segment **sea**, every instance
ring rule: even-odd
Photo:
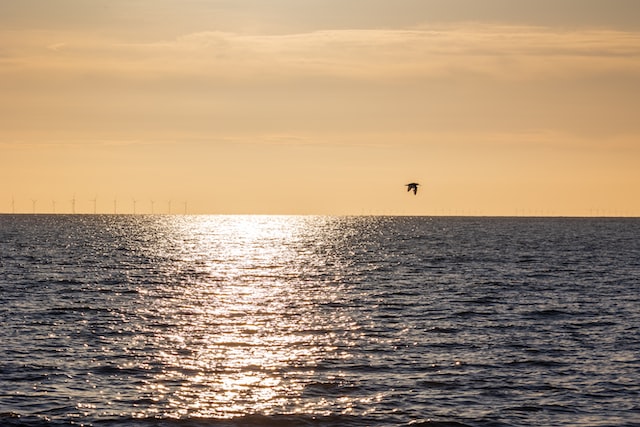
[[[0,215],[0,426],[230,426],[640,426],[640,218],[425,217],[358,216],[4,215]]]

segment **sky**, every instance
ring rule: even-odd
[[[479,215],[640,216],[640,2],[633,0],[94,0],[0,0],[0,212],[33,213],[131,213],[385,215]],[[421,183],[417,196],[405,190],[408,182]]]

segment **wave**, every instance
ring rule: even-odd
[[[49,426],[54,427],[88,425],[96,427],[240,427],[297,427],[302,426],[323,427],[336,426],[355,427],[375,425],[383,425],[380,420],[370,418],[345,415],[335,415],[319,416],[304,414],[276,415],[261,415],[255,414],[240,416],[233,418],[211,418],[189,417],[182,418],[148,417],[143,418],[129,417],[119,417],[93,420],[75,419],[54,421],[45,417],[37,417],[33,416],[23,417],[15,413],[0,413],[0,425],[8,427],[40,427]],[[423,425],[463,425],[461,424],[419,424]]]
[[[174,418],[152,417],[145,418],[123,417],[87,421],[80,419],[53,421],[47,418],[29,417],[22,417],[13,413],[0,413],[0,425],[8,427],[48,427],[79,426],[110,427],[273,427],[332,427],[336,426],[345,427],[384,426],[433,427],[498,427],[506,425],[499,422],[489,420],[467,421],[419,419],[406,423],[389,420],[382,420],[369,417],[361,417],[346,415],[336,415],[318,416],[302,414],[282,415],[246,415],[228,419],[191,417],[185,418]]]

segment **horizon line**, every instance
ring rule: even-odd
[[[552,218],[602,218],[621,219],[623,218],[634,219],[640,218],[639,214],[622,215],[616,214],[606,215],[561,215],[557,214],[541,215],[524,215],[502,214],[484,215],[486,214],[381,214],[370,213],[354,214],[319,214],[308,213],[304,214],[288,213],[135,213],[131,212],[127,213],[94,213],[82,212],[78,213],[64,212],[18,212],[14,213],[10,212],[0,212],[0,216],[109,216],[162,217],[173,216],[177,217],[186,216],[271,216],[275,217],[279,216],[320,217],[409,217],[432,218]]]

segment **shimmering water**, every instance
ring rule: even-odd
[[[0,215],[0,425],[191,426],[349,425],[354,426],[422,425],[427,426],[640,426],[640,219],[588,219],[364,217]]]

